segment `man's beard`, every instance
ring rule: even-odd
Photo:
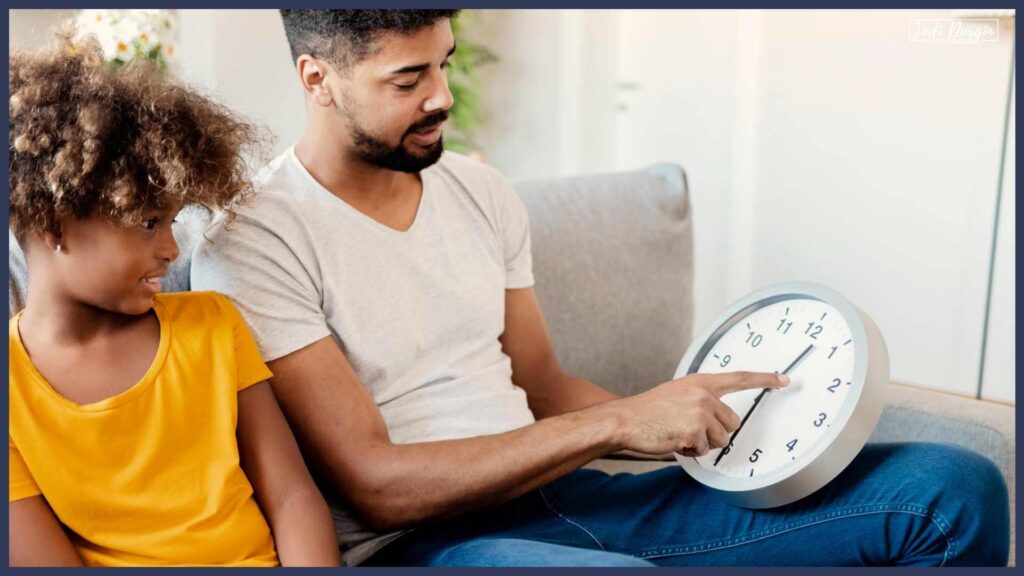
[[[410,153],[404,146],[405,137],[416,131],[439,123],[447,119],[448,113],[442,110],[411,126],[396,146],[390,146],[385,142],[371,135],[361,128],[351,115],[347,115],[354,145],[352,152],[356,159],[368,164],[389,170],[410,173],[417,173],[437,162],[444,152],[443,135],[434,143],[424,148],[423,154]]]

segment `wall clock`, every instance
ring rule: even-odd
[[[691,373],[715,373],[735,371],[779,372],[790,375],[791,385],[780,389],[746,390],[724,395],[721,399],[741,417],[741,426],[732,434],[730,444],[699,457],[675,455],[685,472],[735,505],[751,508],[769,508],[789,504],[814,492],[836,477],[864,446],[875,427],[884,405],[889,379],[889,364],[886,343],[872,319],[834,290],[816,284],[795,282],[771,286],[754,292],[732,304],[689,348],[676,370],[676,379]]]

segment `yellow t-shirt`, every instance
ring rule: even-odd
[[[86,565],[219,565],[262,566],[279,564],[270,529],[255,500],[252,487],[240,465],[236,436],[238,392],[271,376],[244,321],[227,298],[214,292],[156,294],[153,306],[160,324],[160,341],[156,357],[141,381],[120,395],[82,406],[58,394],[34,367],[20,339],[17,314],[9,323],[9,462],[9,501],[14,501],[42,494],[66,528],[75,547]]]

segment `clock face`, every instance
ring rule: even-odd
[[[815,444],[828,436],[847,400],[855,401],[856,395],[852,393],[855,358],[854,342],[848,324],[834,307],[824,302],[808,298],[793,298],[775,302],[742,316],[709,347],[696,372],[705,373],[749,371],[786,373],[792,378],[789,386],[762,394],[762,390],[747,390],[724,395],[721,400],[731,407],[741,419],[746,418],[730,446],[712,451],[696,460],[707,471],[734,478],[758,477],[802,462],[801,457],[811,454]]]

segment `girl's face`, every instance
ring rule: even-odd
[[[143,314],[151,308],[153,296],[161,290],[161,282],[173,260],[178,256],[179,250],[172,232],[172,224],[182,205],[177,203],[166,208],[147,210],[141,224],[126,228],[103,217],[93,216],[85,219],[61,221],[61,253],[53,255],[55,271],[65,293],[80,302],[111,312],[134,315]]]

